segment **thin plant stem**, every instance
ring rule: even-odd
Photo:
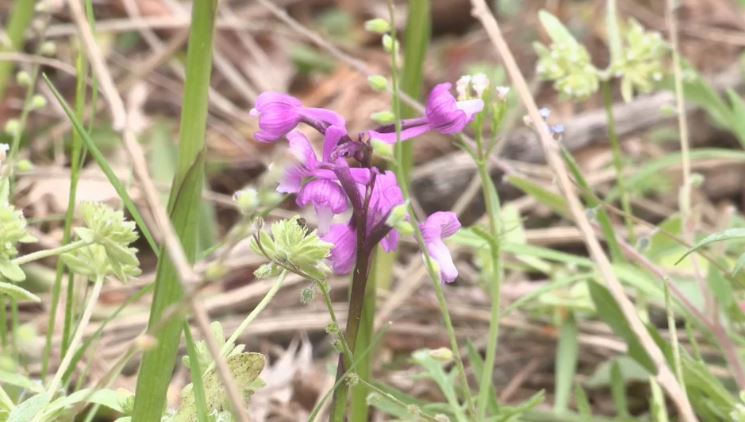
[[[67,208],[63,231],[63,245],[71,240],[72,232],[72,226],[75,209],[77,190],[84,151],[84,146],[81,134],[77,131],[73,131],[72,138],[70,171],[71,173]],[[83,122],[85,118],[87,89],[87,80],[88,62],[81,46],[78,50],[76,65],[77,75],[75,97],[75,114],[78,120]],[[70,272],[68,279],[65,305],[65,315],[62,338],[62,353],[66,352],[69,343],[75,311],[75,290],[74,275]],[[57,264],[55,276],[55,285],[60,284],[66,267],[61,259]]]
[[[325,305],[336,330],[340,329],[338,321],[333,307],[333,303],[330,296],[328,285],[326,282],[316,281],[319,286],[323,299]],[[353,361],[353,355],[344,335],[340,332],[337,333],[341,344],[342,352],[348,361]]]
[[[92,243],[84,240],[80,240],[55,248],[42,250],[25,255],[14,259],[12,262],[18,265],[23,265],[38,260],[67,253],[91,244]]]
[[[277,278],[274,284],[261,300],[239,325],[225,343],[221,349],[221,354],[225,356],[231,351],[237,340],[255,319],[267,306],[281,288],[288,274],[288,271],[284,270]],[[210,370],[214,365],[215,364],[210,364]]]
[[[681,385],[685,385],[683,375],[682,364],[681,360],[680,347],[672,304],[671,296],[669,286],[670,280],[666,278],[664,281],[664,291],[665,305],[667,317],[668,330],[670,334],[670,338],[673,358],[673,366],[679,381]]]
[[[462,385],[466,403],[471,413],[475,414],[474,404],[454,327],[450,315],[447,303],[441,283],[441,279],[427,250],[419,227],[415,224],[415,234],[418,245],[423,254],[426,268],[433,285],[438,302],[438,305],[444,321],[459,378]],[[401,99],[398,75],[397,58],[394,48],[394,54],[392,54],[392,69],[391,76],[393,111],[395,118],[396,143],[401,143],[400,137],[402,128],[401,117]],[[403,169],[397,165],[396,172],[404,199],[409,202],[410,214],[413,218],[417,218],[415,211],[411,204],[409,188],[403,175]],[[392,37],[395,41],[395,17],[392,1],[388,1],[388,6],[391,19]]]
[[[636,243],[635,227],[631,215],[633,215],[630,202],[630,197],[624,174],[624,167],[623,152],[621,148],[616,128],[615,116],[613,110],[613,100],[610,81],[602,81],[601,85],[604,107],[607,118],[607,127],[608,135],[611,147],[612,159],[619,191],[621,206],[624,212],[624,220],[627,231],[627,235],[631,244]]]
[[[79,324],[71,341],[68,351],[64,356],[54,376],[47,386],[46,392],[52,397],[59,386],[63,376],[72,360],[75,351],[82,339],[85,329],[89,322],[94,308],[97,302],[103,285],[104,279],[104,275],[97,275],[95,282],[83,311]]]
[[[499,332],[499,327],[501,295],[503,272],[500,247],[500,201],[488,169],[488,158],[483,143],[483,127],[478,127],[476,138],[479,156],[476,162],[481,182],[490,234],[492,238],[490,245],[491,273],[486,281],[486,285],[490,292],[490,312],[489,331],[483,370],[481,376],[477,401],[478,407],[478,420],[484,420],[495,363]]]

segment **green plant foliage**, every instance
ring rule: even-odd
[[[311,231],[296,217],[273,223],[270,229],[270,234],[262,230],[251,240],[251,248],[257,253],[266,257],[272,262],[263,265],[257,269],[255,275],[260,278],[277,277],[283,268],[293,269],[305,274],[316,280],[324,280],[331,270],[324,261],[329,255],[333,245],[320,239],[316,231]]]
[[[555,89],[569,98],[581,99],[589,96],[597,91],[599,87],[599,72],[592,63],[587,49],[579,43],[556,17],[545,11],[540,11],[539,16],[542,25],[553,42],[547,47],[540,43],[535,43],[534,47],[539,58],[537,66],[538,75],[543,79],[553,81]]]
[[[669,52],[669,47],[658,32],[646,31],[638,22],[631,19],[624,33],[624,42],[623,51],[615,62],[611,63],[610,70],[612,75],[621,77],[621,93],[625,101],[630,101],[636,93],[649,93],[663,78],[665,71],[665,59]]]
[[[248,401],[255,391],[264,385],[258,378],[265,365],[265,358],[261,353],[240,353],[230,356],[226,361],[245,401]],[[230,417],[230,403],[225,390],[216,372],[213,368],[204,375],[204,388],[207,406],[211,416],[219,420],[225,420]],[[182,392],[182,405],[178,412],[171,418],[166,419],[176,422],[196,421],[196,403],[193,388],[189,383]]]
[[[126,221],[122,211],[116,211],[101,203],[86,202],[80,206],[80,213],[86,227],[79,227],[74,229],[77,236],[90,245],[83,247],[62,255],[62,258],[72,271],[93,278],[100,276],[113,275],[123,281],[140,274],[139,263],[136,254],[138,249],[128,246],[138,238],[135,222]]]
[[[37,240],[26,231],[27,222],[22,212],[7,204],[0,207],[0,280],[5,279],[15,282],[24,281],[25,275],[19,266],[12,261],[18,254],[17,243],[33,243]]]

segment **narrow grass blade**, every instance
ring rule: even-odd
[[[404,36],[404,61],[400,87],[403,92],[416,99],[420,98],[423,84],[423,66],[430,38],[431,29],[430,14],[430,0],[408,0],[409,11]],[[395,148],[396,156],[401,166],[403,181],[408,183],[413,162],[413,142],[402,142],[397,144]],[[402,109],[402,118],[410,117],[414,111],[405,105]]]
[[[554,410],[558,413],[563,413],[567,411],[569,407],[570,398],[576,372],[578,357],[579,346],[578,341],[578,329],[576,321],[573,314],[569,313],[561,323],[558,348],[556,355],[556,381]]]
[[[611,372],[610,376],[611,382],[611,394],[616,408],[617,414],[620,418],[625,418],[630,416],[628,408],[628,402],[626,392],[626,388],[623,376],[618,362],[614,362],[611,366]]]
[[[70,120],[76,132],[80,134],[82,139],[86,145],[87,149],[99,166],[121,199],[125,207],[137,224],[138,227],[151,248],[157,254],[159,250],[158,246],[138,209],[127,192],[126,188],[109,165],[107,160],[98,148],[82,124],[77,118],[65,100],[51,82],[46,75],[42,75],[51,91]]]
[[[209,89],[212,66],[212,51],[217,0],[206,0],[193,3],[191,28],[187,57],[184,102],[180,125],[179,159],[169,199],[168,211],[187,258],[193,260],[197,253],[202,186],[204,178],[204,151]],[[138,377],[133,414],[133,420],[160,420],[166,401],[166,393],[171,375],[176,362],[183,322],[181,318],[174,318],[161,328],[158,346],[144,354]],[[161,253],[155,281],[155,291],[151,308],[149,326],[159,323],[167,308],[179,302],[183,295],[176,270],[172,262]]]

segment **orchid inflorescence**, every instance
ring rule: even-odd
[[[305,107],[297,98],[285,94],[269,92],[260,95],[251,114],[258,118],[259,130],[254,137],[261,143],[274,143],[284,138],[288,140],[291,152],[300,162],[287,170],[277,189],[281,193],[295,194],[298,207],[313,206],[318,219],[318,230],[323,240],[333,245],[330,256],[331,267],[336,274],[347,274],[352,271],[359,256],[368,258],[379,243],[386,252],[396,250],[401,233],[389,219],[395,210],[400,210],[406,201],[393,171],[379,169],[372,164],[372,140],[390,144],[409,140],[429,132],[436,132],[448,135],[460,133],[484,107],[484,103],[479,97],[459,101],[450,93],[451,83],[443,83],[434,87],[427,102],[424,116],[402,121],[398,134],[395,125],[388,125],[353,135],[348,132],[344,118],[332,110]],[[420,227],[427,252],[439,266],[441,281],[453,282],[458,273],[443,239],[455,234],[460,227],[457,216],[451,212],[435,212]],[[324,138],[322,153],[318,156],[306,135],[297,129],[302,122],[319,132]],[[346,223],[334,224],[334,218],[351,210],[351,216]]]

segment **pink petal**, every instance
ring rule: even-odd
[[[333,225],[325,236],[322,237],[322,240],[333,244],[334,248],[332,249],[330,258],[333,270],[337,274],[341,275],[350,273],[354,266],[356,255],[356,233],[349,225]]]

